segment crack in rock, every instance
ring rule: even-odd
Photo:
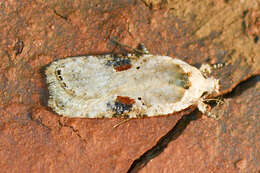
[[[183,116],[169,132],[164,136],[160,139],[154,147],[147,151],[132,163],[131,167],[129,168],[128,173],[135,173],[139,171],[142,168],[152,159],[161,154],[171,141],[176,140],[182,133],[186,128],[190,122],[197,119],[198,117],[196,116],[198,111],[194,111],[193,113],[186,115]]]
[[[191,114],[184,115],[175,125],[170,131],[157,142],[157,144],[147,151],[137,159],[133,162],[128,171],[128,173],[134,173],[138,172],[152,159],[156,157],[163,152],[165,148],[167,148],[168,144],[172,141],[176,140],[183,132],[192,120],[196,120],[200,117],[197,117],[198,113],[198,110],[194,110]],[[238,94],[239,95],[247,89],[251,87],[260,81],[260,75],[256,75],[249,78],[245,81],[240,82],[235,88],[233,88],[231,92],[223,94],[224,97],[228,97],[231,98]],[[236,94],[234,93],[237,88],[241,91]],[[252,81],[253,79],[253,83],[252,85]]]
[[[63,19],[66,21],[69,21],[68,17],[59,13],[54,9],[54,11],[53,9],[54,14]]]
[[[79,134],[79,130],[76,129],[72,126],[65,124],[63,124],[59,119],[59,125],[62,127],[67,127],[71,129],[79,138],[81,140],[85,143],[87,143],[85,139]]]

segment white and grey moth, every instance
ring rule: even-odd
[[[70,57],[52,62],[46,69],[47,82],[49,85],[49,95],[48,105],[57,113],[63,116],[69,117],[98,118],[125,117],[132,118],[147,117],[165,115],[181,111],[191,106],[197,105],[201,112],[206,113],[207,109],[207,105],[203,103],[204,99],[208,94],[217,93],[219,89],[218,79],[204,77],[202,72],[194,67],[179,59],[166,56],[148,54],[107,55]]]

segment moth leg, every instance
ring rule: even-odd
[[[148,50],[143,43],[139,43],[138,47],[136,48],[142,52],[142,54],[150,54]]]
[[[203,75],[203,76],[207,77],[211,74],[212,70],[212,68],[210,64],[202,64],[199,70],[200,70],[200,71]]]
[[[122,124],[125,123],[131,119],[129,118],[125,118],[127,119],[124,119],[113,126],[113,128],[116,128]]]
[[[198,103],[198,107],[199,111],[211,118],[216,119],[217,119],[217,116],[216,115],[211,113],[210,111],[211,109],[210,105],[207,104],[202,101],[204,100],[200,100]]]
[[[212,68],[215,69],[219,69],[229,64],[225,62],[223,63],[216,63],[211,65]]]
[[[212,72],[212,70],[214,70],[222,68],[225,66],[226,66],[231,63],[227,62],[225,62],[223,63],[207,64],[202,64],[199,70],[200,70],[202,74],[206,77],[208,77]]]
[[[149,54],[149,52],[145,46],[143,46],[145,45],[141,43],[136,47],[138,48],[134,48],[128,45],[124,44],[121,43],[116,40],[112,39],[111,40],[111,41],[122,47],[125,47],[130,49],[134,51],[135,54],[140,55]]]

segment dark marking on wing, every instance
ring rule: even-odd
[[[135,100],[129,97],[125,96],[117,96],[116,101],[119,102],[123,103],[124,104],[129,104],[130,105],[135,104]]]
[[[132,110],[133,104],[135,104],[135,100],[128,97],[118,96],[117,97],[114,103],[115,104],[108,103],[107,105],[114,113],[113,117],[121,117],[126,118],[129,116],[126,114]]]
[[[106,64],[108,66],[113,66],[114,68],[117,72],[127,70],[131,68],[132,66],[131,61],[127,56],[119,55],[111,55],[112,59],[109,59]]]
[[[114,68],[117,72],[127,70],[131,68],[133,66],[130,64],[125,64],[127,65],[123,65],[114,67]]]

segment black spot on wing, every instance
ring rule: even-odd
[[[127,113],[131,111],[133,106],[132,104],[125,104],[118,101],[115,101],[114,104],[108,103],[107,102],[107,107],[113,111],[114,113],[113,117],[123,117],[127,118]]]
[[[131,65],[131,61],[127,56],[119,55],[111,55],[111,59],[108,60],[106,64],[108,66],[119,67],[117,66]]]
[[[130,112],[132,110],[132,106],[134,105],[130,104],[124,104],[120,102],[116,101],[118,102],[115,102],[115,105],[113,109],[113,110],[116,112],[114,113],[119,115],[124,113],[125,112]]]

